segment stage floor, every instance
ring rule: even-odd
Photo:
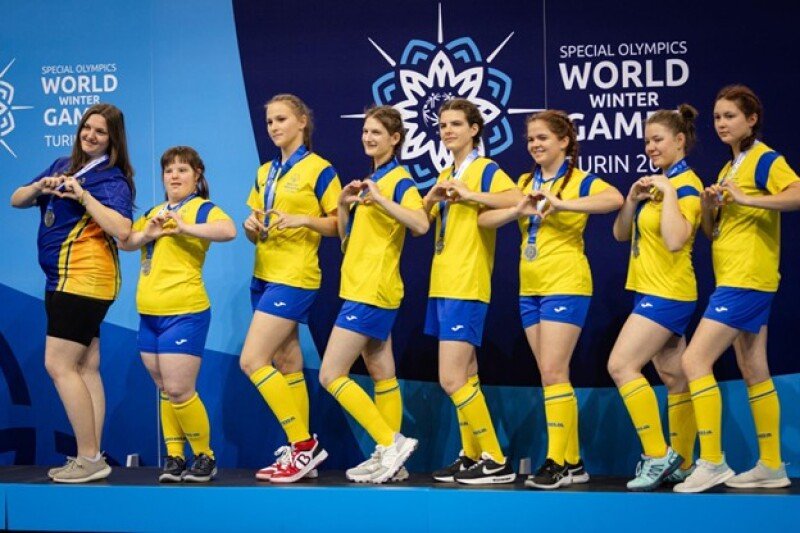
[[[83,485],[57,485],[46,479],[46,468],[24,466],[0,467],[0,498],[3,502],[1,523],[8,530],[66,531],[322,531],[484,531],[510,528],[539,529],[553,522],[577,531],[668,531],[750,530],[795,529],[800,509],[800,479],[787,489],[749,491],[721,488],[698,495],[674,494],[668,486],[651,493],[629,493],[622,478],[594,478],[588,483],[548,492],[524,488],[521,477],[515,484],[478,487],[434,482],[428,474],[413,474],[407,482],[376,486],[346,482],[343,472],[322,471],[319,478],[285,486],[255,481],[253,470],[223,469],[210,484],[157,484],[157,468],[115,468],[109,480]]]

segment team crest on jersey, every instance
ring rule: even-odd
[[[0,145],[10,154],[15,158],[17,157],[13,150],[6,139],[14,130],[16,126],[13,111],[29,109],[33,106],[28,106],[14,105],[15,88],[4,77],[14,63],[15,59],[12,59],[0,73]]]
[[[372,84],[372,96],[376,105],[391,105],[401,113],[406,129],[406,137],[401,156],[422,189],[431,186],[441,170],[452,164],[452,158],[440,138],[438,127],[438,110],[444,102],[453,98],[465,98],[477,105],[483,115],[485,126],[480,150],[483,155],[493,157],[509,148],[513,141],[513,134],[508,115],[538,111],[534,109],[512,109],[508,107],[512,86],[512,79],[493,63],[515,32],[511,31],[489,55],[483,55],[472,37],[461,37],[445,42],[440,3],[439,8],[438,37],[435,43],[419,39],[412,39],[407,43],[399,60],[394,59],[371,38],[367,39],[390,65],[391,70],[379,76]],[[365,114],[349,114],[341,118],[363,118]]]

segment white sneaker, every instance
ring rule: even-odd
[[[784,463],[781,463],[780,467],[775,469],[769,467],[759,460],[755,467],[747,471],[737,475],[725,482],[726,486],[734,488],[781,488],[791,486],[791,481],[787,476]]]
[[[685,481],[674,486],[673,491],[680,493],[696,493],[705,491],[713,487],[723,483],[734,477],[735,473],[727,464],[723,456],[721,463],[714,463],[700,459],[697,460],[696,467],[690,476],[688,476]]]
[[[346,471],[346,478],[351,481],[358,483],[370,482],[372,477],[380,467],[380,452],[377,447],[376,448],[369,458],[358,465]]]
[[[416,439],[404,437],[401,433],[395,433],[394,441],[390,446],[384,447],[379,445],[375,448],[380,454],[380,465],[370,480],[373,483],[380,484],[392,479],[417,447],[418,443]]]

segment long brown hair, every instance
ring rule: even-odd
[[[312,148],[313,118],[313,112],[300,98],[292,94],[284,93],[273,96],[264,106],[265,111],[271,103],[281,102],[288,104],[297,118],[306,117],[306,124],[303,131],[303,143],[311,152]]]
[[[715,102],[723,99],[732,101],[745,116],[746,118],[755,114],[758,118],[753,126],[751,135],[745,138],[741,141],[739,149],[743,152],[749,149],[760,136],[761,130],[763,126],[763,106],[759,98],[749,87],[739,84],[727,86],[721,89],[715,98]]]
[[[203,162],[197,151],[191,147],[185,146],[176,146],[166,150],[162,156],[160,161],[162,173],[162,177],[167,166],[175,162],[179,162],[187,164],[198,174],[197,191],[197,195],[205,199],[209,199],[210,191],[207,181],[204,175],[205,167]]]
[[[528,116],[525,121],[526,131],[529,124],[537,120],[542,121],[546,124],[548,129],[559,139],[568,138],[569,142],[566,150],[566,154],[569,160],[568,167],[563,180],[556,195],[560,199],[562,193],[571,178],[578,161],[579,145],[577,139],[577,134],[573,123],[566,112],[559,110],[545,110]],[[523,189],[533,178],[538,166],[534,159],[530,175],[523,185]]]
[[[133,180],[134,171],[129,159],[123,113],[114,105],[106,103],[100,103],[92,106],[86,111],[79,122],[70,158],[70,166],[66,173],[72,175],[82,168],[91,158],[83,151],[80,140],[80,134],[87,121],[92,115],[97,114],[105,118],[109,137],[109,144],[107,150],[109,158],[107,167],[116,167],[121,170],[131,191],[132,199],[135,199],[136,191],[135,184]]]

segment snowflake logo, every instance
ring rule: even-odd
[[[32,106],[25,106],[13,105],[15,89],[11,84],[3,79],[3,78],[13,64],[16,59],[12,59],[6,67],[0,73],[0,143],[15,159],[17,156],[5,139],[15,128],[15,121],[12,111],[28,109],[32,109]]]
[[[372,39],[367,39],[392,68],[372,84],[373,99],[377,105],[391,105],[401,113],[407,132],[401,156],[423,189],[433,185],[439,172],[452,164],[452,157],[440,139],[438,127],[438,110],[444,102],[453,98],[466,98],[480,109],[485,122],[484,135],[486,141],[481,143],[480,152],[492,157],[508,149],[513,142],[513,134],[508,119],[509,115],[534,112],[539,109],[516,109],[508,108],[512,85],[512,80],[506,73],[490,65],[514,34],[510,33],[491,54],[484,59],[472,38],[464,36],[445,43],[440,3],[437,44],[415,38],[408,42],[399,61],[395,60]],[[341,118],[363,118],[365,114],[347,114]]]

